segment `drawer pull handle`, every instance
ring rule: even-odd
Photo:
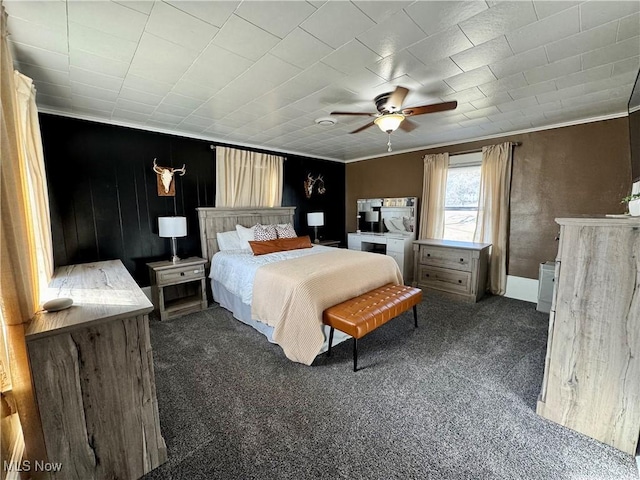
[[[427,257],[430,257],[430,255],[431,254],[427,253]]]
[[[460,262],[463,263],[464,262],[464,258],[460,258]]]
[[[431,275],[427,274],[426,273],[426,277],[429,277]]]
[[[184,276],[185,273],[184,272],[180,272],[180,275],[183,276]]]
[[[461,284],[462,282],[462,280],[457,280],[459,281],[457,282]]]

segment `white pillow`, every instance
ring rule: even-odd
[[[242,248],[239,237],[238,233],[234,230],[235,231],[221,232],[216,233],[218,247],[220,251],[231,250],[238,250]]]
[[[236,230],[239,237],[240,243],[240,248],[250,250],[251,248],[248,242],[256,240],[254,235],[255,229],[255,225],[249,228],[240,225],[236,225]]]
[[[398,229],[396,222],[393,222],[394,218],[383,218],[384,224],[388,231],[396,233],[402,231],[404,231],[404,226],[402,229]]]

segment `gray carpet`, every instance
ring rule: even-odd
[[[169,452],[168,462],[147,475],[145,479],[448,479],[573,479],[622,480],[639,478],[633,457],[535,415],[535,406],[542,379],[547,332],[547,315],[536,312],[533,304],[492,296],[472,306],[431,295],[419,307],[419,329],[414,330],[410,312],[369,334],[360,342],[359,372],[352,372],[352,341],[337,345],[331,358],[322,355],[309,367],[288,361],[278,346],[269,344],[263,336],[232,318],[230,313],[216,305],[207,311],[164,322],[152,321],[151,332],[161,427]]]

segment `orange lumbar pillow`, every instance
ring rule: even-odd
[[[299,236],[301,237],[289,238],[280,238],[275,240],[261,241],[250,241],[248,242],[252,250],[254,255],[260,255],[278,252],[298,249],[311,248],[313,246],[310,240],[309,236]]]

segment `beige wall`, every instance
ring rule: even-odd
[[[356,203],[357,198],[408,196],[421,197],[423,154],[443,152],[455,153],[505,141],[522,142],[521,146],[515,147],[512,179],[508,274],[530,278],[538,278],[538,263],[555,259],[557,244],[555,238],[559,229],[553,218],[585,214],[622,213],[625,208],[619,201],[630,191],[631,175],[628,121],[623,118],[504,137],[495,139],[372,159],[348,164],[346,171],[347,232],[355,231]]]

